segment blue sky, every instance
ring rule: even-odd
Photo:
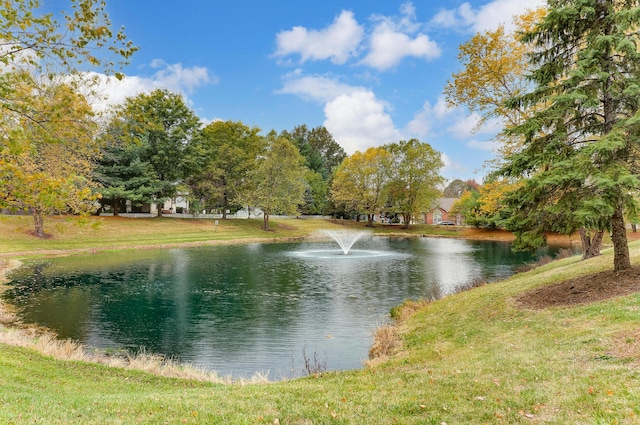
[[[159,87],[182,93],[195,113],[206,123],[216,119],[238,121],[261,128],[265,134],[270,130],[289,130],[304,123],[310,128],[325,126],[348,154],[374,146],[414,138],[428,143],[443,154],[445,177],[482,180],[482,163],[492,157],[491,128],[472,133],[475,121],[465,110],[447,109],[442,93],[447,80],[460,68],[457,58],[458,46],[476,32],[494,28],[500,23],[511,24],[513,15],[543,4],[543,0],[479,0],[465,1],[423,0],[419,1],[251,0],[218,1],[214,0],[107,0],[107,9],[115,28],[124,26],[128,36],[140,49],[124,72],[128,77],[121,83],[110,80],[104,91],[112,102]]]

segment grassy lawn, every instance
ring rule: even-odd
[[[376,361],[361,370],[328,373],[290,381],[265,384],[216,384],[180,379],[163,378],[142,372],[109,367],[84,362],[56,360],[29,349],[0,344],[0,423],[95,424],[169,423],[210,424],[537,424],[639,424],[640,420],[640,295],[636,294],[586,305],[540,310],[527,310],[517,307],[517,296],[529,289],[612,268],[612,252],[606,249],[601,257],[581,262],[577,257],[561,260],[500,282],[487,285],[428,304],[399,325],[403,348],[394,356]],[[1,252],[35,251],[90,246],[100,247],[121,246],[120,237],[131,243],[199,242],[213,237],[225,240],[270,237],[302,237],[327,224],[301,220],[277,220],[273,235],[262,235],[259,221],[220,223],[216,232],[210,222],[172,221],[168,226],[182,233],[174,238],[162,228],[169,218],[143,224],[147,232],[135,235],[130,225],[141,231],[140,224],[105,219],[84,225],[71,224],[61,218],[61,231],[48,241],[32,241],[18,230],[16,242],[6,240],[7,223],[1,224]],[[640,262],[640,243],[630,245],[634,264]],[[429,228],[415,229],[425,234]]]
[[[262,218],[218,220],[164,217],[156,218],[90,217],[83,218],[62,216],[45,219],[45,231],[50,237],[44,241],[31,235],[33,225],[31,216],[0,216],[0,254],[8,254],[29,252],[34,253],[58,250],[91,249],[118,249],[143,246],[156,246],[186,244],[223,243],[251,240],[295,239],[313,236],[318,229],[347,227],[365,229],[364,223],[339,220],[305,219],[282,219],[276,218],[270,220],[270,232],[260,230],[263,223]],[[460,230],[447,227],[431,226],[417,224],[404,231],[399,225],[378,225],[372,231],[378,234],[433,234],[454,235],[459,234]]]

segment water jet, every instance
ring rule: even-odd
[[[340,230],[321,230],[320,232],[331,237],[337,242],[341,249],[344,255],[348,255],[348,254],[352,247],[359,239],[368,234],[368,232],[362,231]]]

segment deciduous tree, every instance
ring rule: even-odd
[[[0,204],[12,209],[30,213],[34,219],[34,234],[39,237],[45,237],[44,217],[56,213],[89,211],[92,207],[91,174],[93,160],[98,156],[98,147],[95,141],[96,126],[92,118],[92,111],[85,99],[74,92],[73,88],[67,85],[44,85],[37,92],[32,85],[26,84],[13,87],[14,92],[29,103],[29,108],[37,112],[33,119],[25,115],[2,116],[4,132],[0,152]]]
[[[404,221],[404,227],[408,228],[414,214],[426,211],[431,207],[440,194],[438,187],[443,180],[439,172],[443,165],[440,153],[436,151],[427,143],[423,143],[416,139],[385,145],[385,149],[392,154],[391,178],[387,187],[391,212],[402,214]]]
[[[247,173],[248,184],[239,198],[247,205],[253,205],[263,210],[263,230],[269,230],[269,217],[273,214],[295,214],[299,205],[304,202],[304,175],[307,169],[304,165],[304,159],[300,154],[297,148],[288,140],[272,131],[267,137],[268,146],[266,152],[259,160],[256,167]]]
[[[442,192],[442,196],[446,198],[460,198],[465,192],[475,190],[477,191],[480,186],[478,183],[473,180],[464,181],[460,179],[455,179],[449,183]]]
[[[224,220],[228,209],[233,204],[237,204],[239,195],[244,189],[248,173],[256,166],[258,158],[263,154],[266,147],[265,138],[259,134],[261,130],[257,127],[249,127],[241,122],[225,121],[214,121],[202,130],[202,136],[195,149],[190,150],[190,154],[195,157],[191,162],[192,173],[188,180],[189,185],[194,194],[204,200],[206,204],[221,208]]]
[[[506,102],[512,98],[526,93],[532,85],[526,76],[529,69],[528,56],[534,47],[522,42],[515,34],[506,30],[503,24],[496,29],[478,33],[459,47],[458,58],[462,65],[462,70],[455,74],[445,87],[445,95],[450,106],[465,106],[472,112],[479,114],[478,128],[488,121],[494,119],[500,121],[505,128],[510,128],[518,125],[534,111],[529,106],[509,107]],[[498,135],[498,152],[502,157],[520,149],[522,142],[521,137],[503,132]],[[517,31],[525,31],[529,29],[545,15],[547,9],[539,8],[514,18]]]
[[[280,135],[291,141],[299,150],[301,154],[305,159],[305,165],[313,172],[306,175],[307,191],[304,213],[311,212],[325,214],[329,212],[330,208],[329,202],[327,202],[328,190],[334,172],[346,156],[345,151],[334,139],[330,132],[324,127],[319,127],[309,130],[307,126],[303,124],[295,127],[292,131],[283,131]],[[318,181],[318,176],[322,178],[322,182]]]
[[[92,68],[101,68],[110,73],[116,72],[116,68],[126,64],[131,55],[138,49],[126,36],[122,28],[114,35],[104,0],[70,0],[71,11],[61,11],[62,23],[51,13],[44,13],[41,8],[43,2],[39,0],[0,0],[0,63],[11,70],[36,68],[49,72],[70,74],[77,71],[79,67]],[[12,90],[5,85],[5,79],[0,86],[4,90]]]
[[[50,13],[42,13],[40,0],[19,1],[13,0],[0,0],[0,204],[10,208],[26,210],[33,214],[35,222],[35,234],[44,236],[43,220],[45,215],[57,212],[76,212],[87,208],[93,197],[88,180],[93,157],[97,150],[93,137],[96,128],[92,120],[92,113],[85,99],[77,93],[75,85],[86,81],[80,71],[89,69],[118,74],[116,68],[127,62],[136,49],[122,31],[114,34],[102,0],[71,0],[71,12],[61,12],[62,24]]]
[[[372,227],[375,214],[380,212],[385,205],[387,200],[385,188],[389,181],[391,173],[392,156],[387,150],[381,147],[373,147],[368,149],[363,153],[358,151],[345,159],[336,171],[332,182],[331,193],[332,201],[337,205],[342,206],[349,210],[368,215],[367,226]]]

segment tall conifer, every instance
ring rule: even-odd
[[[507,224],[517,231],[518,243],[525,246],[533,246],[542,242],[544,230],[571,232],[583,227],[610,231],[614,248],[614,269],[619,270],[631,267],[624,218],[625,212],[634,214],[636,209],[634,198],[638,187],[637,169],[640,127],[640,55],[637,50],[640,45],[640,2],[613,0],[549,0],[547,16],[531,31],[522,35],[522,41],[534,45],[534,52],[531,56],[533,91],[511,100],[512,106],[541,106],[534,115],[510,131],[525,137],[525,145],[521,151],[507,158],[507,164],[498,172],[509,177],[527,178],[525,185],[510,196],[509,201],[513,208],[513,215]]]

